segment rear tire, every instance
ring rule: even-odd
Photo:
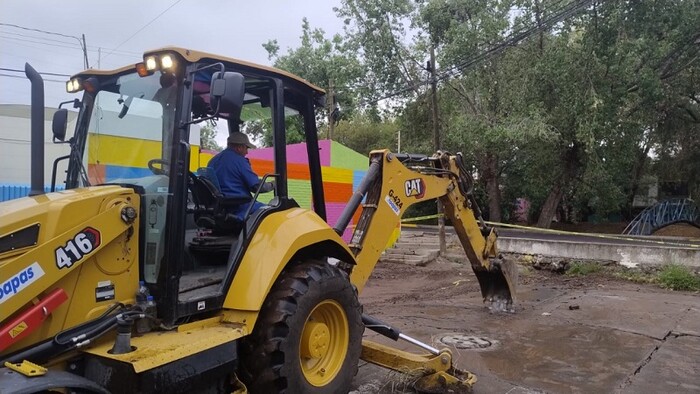
[[[364,326],[361,319],[362,308],[357,298],[357,294],[345,272],[324,262],[308,261],[286,268],[274,284],[262,307],[253,333],[243,340],[241,348],[241,377],[251,393],[348,393],[353,378],[357,372]]]

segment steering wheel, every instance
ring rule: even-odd
[[[147,164],[149,169],[154,175],[167,175],[166,171],[162,168],[165,166],[169,166],[169,162],[165,160],[161,159],[150,159]],[[160,165],[160,169],[159,167],[155,167],[156,163]]]

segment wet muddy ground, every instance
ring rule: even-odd
[[[468,370],[479,377],[473,392],[477,393],[696,393],[700,392],[700,295],[696,293],[674,292],[651,285],[630,283],[601,274],[573,277],[521,267],[517,306],[515,314],[491,314],[482,302],[478,285],[469,266],[440,258],[423,267],[381,261],[360,297],[366,313],[392,324],[408,335],[439,348],[451,347],[457,367]],[[361,361],[354,393],[411,393],[410,382],[405,376]],[[395,345],[402,349],[421,353],[420,349],[406,343],[396,343],[367,330],[364,336],[376,341]]]

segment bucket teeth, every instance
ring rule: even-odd
[[[493,258],[488,269],[473,270],[479,282],[484,302],[489,303],[489,306],[492,311],[505,311],[512,312],[514,302],[516,298],[515,290],[518,280],[518,274],[517,265],[511,260],[507,260],[503,258]]]

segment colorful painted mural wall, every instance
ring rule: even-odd
[[[369,165],[368,157],[360,154],[337,142],[328,140],[320,140],[319,145],[319,154],[321,163],[327,215],[327,222],[333,227],[350,199],[354,190],[358,189],[360,183]],[[288,194],[297,201],[301,207],[311,209],[311,201],[312,195],[310,183],[310,174],[308,166],[308,158],[305,143],[287,145],[288,177]],[[248,156],[254,171],[260,176],[269,173],[274,173],[273,152],[272,148],[250,150]],[[344,241],[349,242],[355,225],[359,219],[362,210],[361,206],[354,214],[349,226],[343,235]],[[217,152],[202,150],[198,156],[203,167]],[[387,247],[391,247],[398,239],[401,229],[397,227],[389,241]],[[273,197],[271,192],[269,196],[262,196],[261,201]]]
[[[86,145],[88,177],[92,184],[108,183],[116,179],[126,179],[144,177],[153,174],[148,168],[148,160],[164,157],[162,136],[163,118],[149,114],[129,113],[129,116],[119,118],[119,113],[107,110],[93,112]],[[195,172],[199,165],[199,147],[200,141],[199,126],[193,126],[190,135],[190,170]]]
[[[319,145],[319,154],[321,163],[327,215],[327,221],[331,226],[335,224],[350,198],[354,190],[356,190],[368,167],[368,158],[348,148],[337,142],[328,140],[320,140]],[[291,145],[287,146],[288,174],[288,187],[289,195],[297,201],[302,208],[311,208],[311,191],[308,161],[305,143]],[[255,172],[260,175],[274,172],[273,163],[273,152],[272,148],[250,150],[248,157]],[[348,230],[342,236],[348,242],[353,229],[361,213],[360,207],[353,217]]]
[[[106,183],[116,179],[126,179],[144,177],[153,174],[148,168],[148,161],[162,156],[162,145],[160,141],[149,140],[142,138],[135,138],[89,133],[88,138],[88,143],[90,147],[88,158],[88,170],[89,180],[95,184]],[[197,171],[199,160],[199,146],[191,144],[190,161],[190,171]],[[99,150],[99,163],[96,158]],[[109,149],[101,148],[107,145]]]
[[[107,133],[104,129],[99,133],[90,131],[88,142],[88,172],[90,180],[96,184],[103,183],[119,178],[131,178],[147,176],[151,174],[147,164],[150,159],[161,156],[162,142],[143,133],[137,137],[120,132]],[[328,223],[334,225],[368,169],[368,158],[334,141],[323,140],[318,142]],[[287,146],[288,190],[290,197],[294,198],[302,208],[312,208],[311,200],[312,196],[306,148],[304,143]],[[254,171],[260,176],[269,173],[274,173],[273,148],[251,149],[248,156]],[[190,170],[194,172],[201,167],[206,167],[209,161],[217,152],[200,149],[198,139],[191,142]],[[348,228],[342,237],[348,241],[363,209],[359,208],[354,215]],[[398,228],[388,245],[393,245],[399,235]],[[259,198],[264,202],[272,197],[272,192]],[[95,158],[100,157],[100,163]]]

